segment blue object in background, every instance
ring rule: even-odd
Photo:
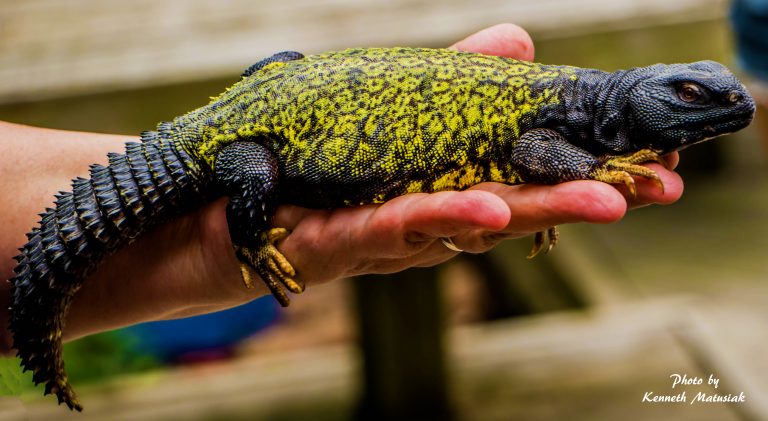
[[[123,329],[123,332],[131,337],[136,348],[165,362],[174,362],[203,359],[208,359],[203,355],[227,356],[240,341],[278,322],[280,317],[280,307],[271,296],[266,296],[243,305],[228,310],[182,319],[144,323]]]
[[[750,74],[768,83],[768,0],[736,0],[732,3],[731,14],[731,20],[736,39],[736,44],[739,64]]]

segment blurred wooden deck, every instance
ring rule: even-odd
[[[577,2],[557,0],[493,0],[459,1],[400,0],[387,2],[347,0],[256,2],[249,0],[208,1],[204,0],[135,1],[53,0],[4,0],[0,5],[0,104],[13,102],[186,82],[236,75],[256,60],[279,51],[292,49],[308,53],[359,46],[443,46],[447,39],[455,41],[480,28],[501,22],[515,22],[525,27],[539,39],[645,26],[650,22],[658,25],[721,18],[727,9],[728,0],[584,0]]]
[[[680,342],[677,335],[686,334],[698,340],[711,341],[690,318],[690,311],[703,304],[695,299],[672,298],[596,309],[586,312],[569,312],[455,329],[450,334],[452,380],[450,384],[459,420],[542,420],[559,419],[582,420],[614,419],[618,413],[628,420],[764,420],[758,413],[761,396],[723,367],[713,367],[721,381],[718,393],[746,393],[748,404],[658,404],[640,403],[645,392],[672,394],[670,375],[676,373],[707,378],[711,372],[695,363],[690,346]],[[25,405],[5,414],[1,419],[158,420],[250,419],[315,420],[342,420],[350,418],[357,396],[356,373],[360,362],[355,349],[345,345],[330,345],[252,357],[118,380],[100,386],[79,388],[86,409],[82,414],[70,413],[47,399],[25,397]],[[715,390],[705,385],[684,387],[690,399],[699,391],[711,393]],[[720,318],[720,322],[735,323],[739,321]]]

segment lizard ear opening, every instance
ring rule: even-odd
[[[618,111],[614,111],[609,114],[605,115],[603,119],[596,126],[596,137],[599,137],[601,143],[613,151],[624,151],[629,145],[626,126],[626,119],[623,108]]]

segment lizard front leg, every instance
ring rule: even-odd
[[[664,193],[664,185],[656,172],[639,164],[647,162],[656,162],[666,166],[666,163],[658,153],[649,149],[644,149],[627,155],[608,158],[592,172],[592,179],[609,183],[620,183],[626,185],[631,195],[636,197],[636,187],[632,175],[644,177],[652,180]]]
[[[620,183],[626,185],[632,195],[636,193],[633,175],[645,177],[654,181],[663,189],[663,183],[653,170],[637,164],[652,161],[664,164],[663,160],[656,152],[645,149],[623,156],[600,158],[572,144],[558,132],[550,129],[534,129],[522,135],[513,148],[511,159],[511,163],[525,183],[553,184],[575,180],[589,179],[614,184]],[[542,250],[548,251],[552,249],[559,238],[556,230],[553,226],[545,232],[538,232],[535,237],[534,245],[528,258],[532,258]],[[544,248],[544,242],[548,240],[548,246]]]
[[[271,221],[276,208],[276,189],[279,178],[279,165],[272,152],[262,145],[254,142],[240,141],[232,144],[223,149],[216,158],[215,168],[217,182],[224,190],[230,199],[227,209],[227,219],[229,231],[237,258],[241,263],[241,273],[245,285],[252,289],[254,285],[252,271],[260,277],[281,305],[286,306],[291,302],[282,286],[294,293],[302,293],[305,287],[294,280],[296,273],[289,261],[277,250],[275,243],[289,234],[287,229],[271,227]]]
[[[555,184],[567,181],[592,178],[591,174],[600,164],[599,159],[588,152],[570,143],[559,133],[550,129],[534,129],[523,134],[515,144],[511,156],[511,164],[525,183]],[[551,227],[545,231],[537,232],[534,239],[534,244],[527,258],[533,258],[542,250],[549,251],[556,245],[559,237],[556,227]],[[544,247],[545,241],[549,244]]]

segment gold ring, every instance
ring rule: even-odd
[[[447,248],[451,250],[460,253],[465,251],[463,250],[458,247],[457,247],[452,238],[448,237],[444,237],[440,239],[443,245]]]

